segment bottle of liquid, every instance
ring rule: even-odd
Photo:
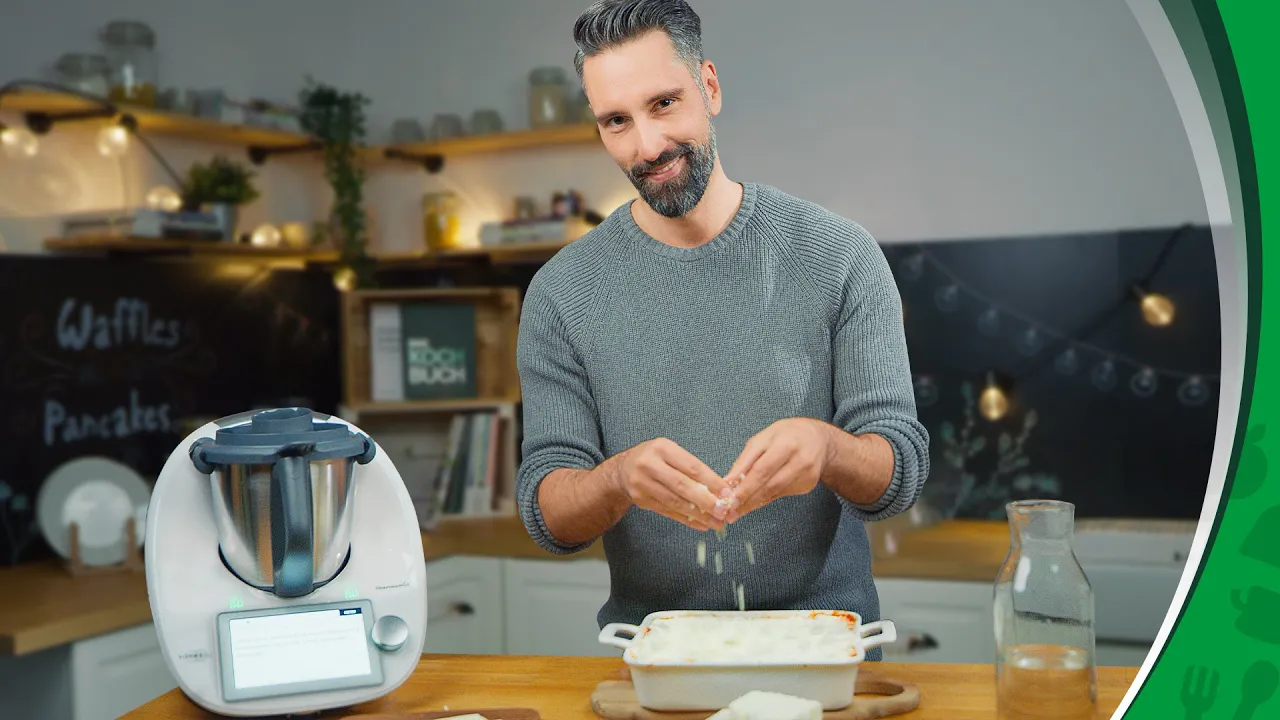
[[[1011,548],[994,585],[994,616],[998,718],[1002,720],[1093,720],[1097,718],[1094,601],[1093,590],[1074,552],[1074,504],[1043,499],[1012,502],[1006,506],[1011,536]]]

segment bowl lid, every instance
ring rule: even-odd
[[[200,438],[191,446],[190,457],[198,470],[208,475],[215,465],[250,464],[271,464],[283,456],[304,456],[309,460],[323,460],[341,458],[352,458],[364,465],[374,458],[376,445],[364,434],[353,432],[345,424],[333,422],[315,422],[315,414],[307,408],[278,408],[255,413],[248,422],[218,429],[213,438]]]

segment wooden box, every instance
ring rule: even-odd
[[[343,368],[343,390],[344,406],[358,413],[379,412],[401,412],[410,410],[450,412],[487,409],[519,402],[520,387],[516,358],[516,351],[520,314],[520,289],[513,287],[464,287],[466,288],[384,289],[347,292],[343,294],[342,326],[344,351]],[[372,398],[371,387],[369,310],[376,303],[419,302],[432,300],[470,303],[475,307],[476,337],[476,397],[423,401],[376,402]]]

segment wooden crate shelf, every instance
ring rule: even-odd
[[[516,350],[520,313],[520,289],[516,287],[464,287],[460,288],[397,289],[362,290],[343,293],[342,330],[344,353],[343,404],[360,412],[403,412],[409,410],[447,412],[493,407],[519,401],[520,389],[516,359]],[[432,401],[374,402],[371,391],[369,311],[374,304],[414,302],[422,301],[463,302],[472,304],[476,311],[476,397]]]

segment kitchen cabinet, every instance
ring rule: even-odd
[[[43,720],[112,720],[178,686],[164,663],[154,625],[147,624],[96,636],[27,656],[0,657],[0,716],[18,718],[39,718]]]
[[[504,628],[502,560],[495,558],[456,556],[427,563],[427,600],[428,620],[424,653],[463,654],[502,654],[505,646]]]
[[[177,683],[165,664],[154,624],[148,623],[136,627],[94,637],[75,643],[71,646],[70,662],[75,720],[111,720],[177,687]]]
[[[610,591],[610,579],[607,561],[594,559],[574,560],[533,560],[505,559],[503,563],[503,592],[506,620],[506,653],[513,654],[584,656],[620,656],[621,650],[598,643],[597,612],[607,599]]]
[[[881,617],[893,621],[898,635],[897,642],[885,647],[883,660],[889,662],[988,663],[995,661],[995,647],[993,621],[993,589],[991,583],[885,578],[876,578],[876,584],[880,599]]]

